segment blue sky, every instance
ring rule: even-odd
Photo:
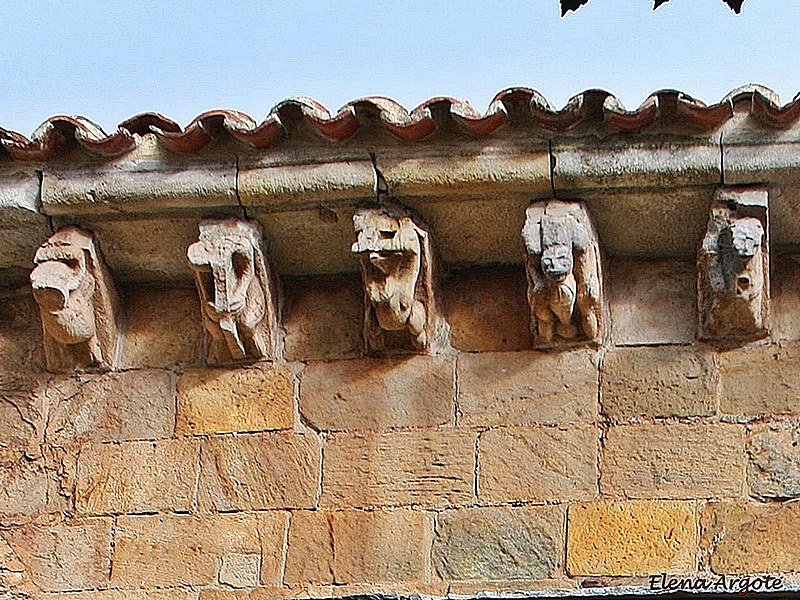
[[[387,95],[412,108],[431,96],[446,95],[464,98],[483,112],[496,92],[511,86],[534,87],[558,107],[581,90],[599,86],[617,95],[628,108],[635,108],[654,90],[673,87],[712,104],[740,85],[757,81],[779,93],[785,104],[800,90],[799,58],[800,4],[797,0],[746,0],[738,17],[719,0],[672,0],[653,13],[651,0],[593,0],[576,13],[560,18],[556,0],[385,2],[381,0],[333,2],[287,0],[280,2],[148,0],[121,2],[10,0],[4,4],[0,68],[0,126],[29,135],[47,116],[80,113],[112,132],[120,121],[140,112],[156,110],[184,125],[201,112],[215,108],[240,109],[260,121],[278,101],[297,95],[311,96],[334,111],[347,102],[366,95]]]

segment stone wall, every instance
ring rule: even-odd
[[[195,289],[122,286],[126,316],[119,371],[58,376],[45,371],[37,306],[25,291],[6,295],[2,304],[0,432],[2,443],[2,584],[44,598],[262,598],[304,595],[327,597],[377,591],[436,595],[650,584],[647,576],[663,572],[685,575],[783,573],[786,587],[800,568],[800,504],[785,501],[800,497],[799,413],[800,331],[782,324],[771,340],[727,350],[689,340],[695,328],[693,279],[681,262],[628,261],[609,272],[611,342],[604,347],[547,352],[531,350],[522,266],[454,270],[443,282],[444,311],[452,325],[454,353],[381,358],[362,356],[360,281],[357,276],[285,278],[286,362],[219,368],[201,367],[202,328]],[[789,324],[794,306],[780,284],[798,271],[793,261],[777,261],[776,322]],[[668,277],[679,291],[640,283]]]
[[[440,99],[409,115],[384,100],[357,103],[333,117],[302,101],[282,105],[260,126],[210,112],[182,133],[157,115],[140,116],[101,140],[81,123],[55,119],[31,141],[3,136],[0,168],[0,599],[225,600],[362,595],[472,597],[518,592],[531,596],[645,593],[706,583],[715,592],[800,590],[800,189],[800,125],[795,104],[783,109],[752,88],[709,108],[674,92],[660,93],[634,112],[626,112],[601,92],[588,92],[556,113],[530,91],[508,90],[483,117]],[[98,325],[89,334],[48,316],[46,286],[62,289],[74,322]],[[95,279],[84,289],[70,279],[82,255]],[[569,261],[567,280],[548,261]],[[243,298],[260,320],[233,305]]]

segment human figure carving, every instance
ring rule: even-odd
[[[582,204],[551,200],[532,204],[526,211],[526,222],[522,233],[527,252],[526,267],[528,278],[528,298],[531,310],[531,328],[536,346],[549,347],[567,341],[588,341],[597,343],[601,340],[603,323],[601,277],[598,245],[587,212]]]
[[[39,306],[43,327],[43,340],[48,370],[56,372],[94,368],[105,370],[114,368],[117,359],[119,338],[117,322],[118,298],[112,279],[92,234],[76,227],[68,227],[58,231],[39,247],[34,258],[35,267],[30,276],[34,297]]]
[[[353,218],[357,238],[351,249],[359,255],[365,290],[365,338],[368,351],[381,353],[387,349],[387,332],[407,332],[411,351],[439,352],[447,345],[447,325],[438,313],[433,290],[432,254],[428,232],[417,224],[402,207],[392,205],[377,209],[366,209],[358,211]],[[399,342],[396,349],[402,350],[404,344]]]
[[[199,239],[188,247],[187,255],[194,272],[201,303],[204,327],[206,332],[205,349],[206,359],[209,364],[223,364],[241,360],[278,359],[280,354],[280,333],[277,286],[273,279],[263,250],[261,229],[257,223],[238,219],[210,220],[201,222]]]
[[[719,198],[713,207],[707,229],[698,254],[698,305],[700,313],[700,337],[704,339],[751,339],[762,337],[767,334],[769,292],[768,283],[768,256],[764,222],[754,214],[761,213],[765,218],[767,210],[736,205],[735,200]]]

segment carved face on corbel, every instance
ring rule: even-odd
[[[526,212],[526,222],[522,233],[527,252],[528,296],[531,309],[531,329],[537,346],[549,347],[562,341],[585,340],[597,342],[601,336],[602,315],[599,262],[597,245],[585,208],[580,204],[553,200],[533,204]]]
[[[54,234],[37,250],[34,260],[36,266],[30,276],[34,296],[39,306],[43,325],[46,356],[49,370],[58,371],[91,367],[112,368],[116,354],[117,332],[115,318],[117,298],[112,282],[91,234],[71,226]]]
[[[428,233],[400,208],[363,209],[354,215],[354,226],[357,239],[350,250],[359,255],[364,283],[366,304],[365,335],[369,351],[382,352],[386,346],[386,332],[408,331],[412,350],[430,350],[432,332],[437,346],[442,345],[446,339],[446,332],[434,306],[431,267],[431,253],[428,242]]]
[[[276,295],[262,248],[260,229],[257,224],[237,219],[220,221],[205,221],[201,223],[199,239],[188,247],[187,254],[194,273],[201,301],[205,327],[209,337],[207,341],[207,359],[212,363],[222,363],[243,359],[276,358],[278,327]]]
[[[723,340],[746,340],[762,337],[767,334],[769,311],[768,254],[765,242],[765,226],[761,219],[751,215],[758,214],[766,221],[766,204],[737,206],[735,190],[718,191],[718,197],[712,208],[707,230],[698,253],[698,300],[700,339]]]

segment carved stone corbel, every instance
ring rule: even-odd
[[[768,334],[770,313],[768,223],[768,192],[764,189],[721,189],[716,191],[706,232],[698,253],[698,292],[699,338],[706,340],[734,340],[744,341],[762,338]]]
[[[364,338],[368,353],[415,352],[436,354],[449,348],[449,327],[439,311],[434,289],[434,261],[429,232],[413,219],[403,207],[396,205],[386,205],[381,207],[360,210],[353,216],[356,238],[351,250],[359,256],[365,292]]]
[[[531,329],[535,347],[552,347],[583,342],[598,344],[603,340],[604,312],[602,288],[602,276],[597,237],[586,209],[582,203],[549,200],[533,203],[526,211],[526,220],[522,233],[526,248],[526,268],[528,279],[528,297],[531,313]]]
[[[39,306],[43,327],[43,340],[48,371],[67,372],[76,369],[93,369],[108,370],[116,367],[119,343],[118,313],[119,309],[118,295],[99,248],[91,233],[75,227],[67,227],[56,232],[38,248],[34,258],[35,267],[29,276],[34,297]]]
[[[279,317],[278,286],[272,275],[264,253],[260,226],[254,222],[234,218],[225,220],[209,220],[201,222],[199,239],[188,247],[187,254],[194,273],[200,299],[205,333],[205,356],[208,364],[224,364],[242,360],[278,360],[281,354],[281,335]]]

